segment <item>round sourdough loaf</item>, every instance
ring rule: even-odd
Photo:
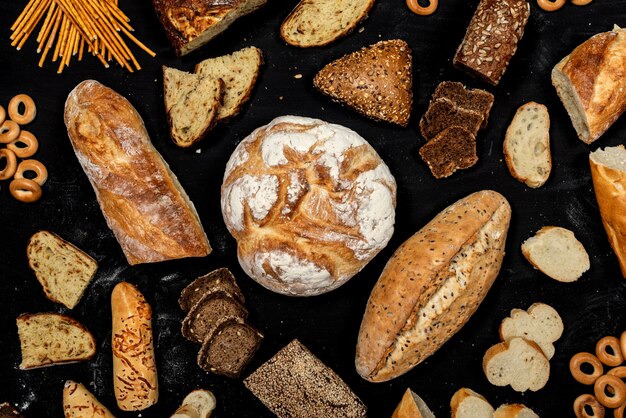
[[[388,242],[393,232],[395,217],[396,183],[388,168],[375,151],[361,136],[347,128],[315,119],[292,116],[283,116],[256,130],[238,145],[227,164],[222,187],[221,207],[226,226],[238,243],[238,256],[241,266],[248,275],[267,288],[278,293],[297,296],[312,296],[333,290],[343,284],[366,265]]]

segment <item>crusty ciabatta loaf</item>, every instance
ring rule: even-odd
[[[21,348],[22,358],[20,369],[30,369],[87,360],[91,359],[96,353],[96,344],[92,335],[82,324],[67,316],[54,313],[38,313],[36,314],[22,314],[16,320]]]
[[[175,144],[181,147],[189,147],[204,138],[217,122],[218,109],[222,100],[224,82],[218,78],[203,74],[194,74],[163,66],[164,99],[168,122],[170,127],[170,135]]]
[[[170,418],[209,418],[216,407],[216,399],[212,392],[208,390],[194,390],[187,395],[182,402],[181,405]]]
[[[512,309],[510,317],[505,318],[502,322],[499,330],[501,341],[507,341],[515,337],[521,337],[534,342],[540,347],[545,355],[549,360],[553,357],[555,350],[553,343],[559,339],[563,333],[564,327],[561,317],[555,309],[548,305],[541,303],[534,303],[526,311],[519,309]]]
[[[402,40],[389,40],[379,42],[347,55],[328,64],[317,73],[313,82],[316,89],[329,96],[334,100],[350,107],[367,117],[380,121],[384,121],[406,127],[410,118],[412,106],[412,61],[411,50],[408,44]]]
[[[171,43],[177,55],[182,56],[202,46],[228,28],[235,20],[256,10],[265,4],[268,0],[153,0],[153,5]]]
[[[612,31],[597,34],[576,48],[573,52],[558,63],[552,71],[552,82],[572,121],[574,127],[580,139],[588,144],[598,139],[615,121],[626,109],[626,42],[626,30],[616,26]]]
[[[30,239],[27,246],[27,254],[30,266],[43,288],[45,294],[51,300],[62,304],[70,309],[74,308],[81,298],[85,290],[96,273],[97,267],[96,261],[78,248],[51,232],[42,230],[34,234]]]
[[[394,411],[391,418],[435,418],[434,414],[428,407],[421,397],[420,397],[410,389],[407,389],[398,405]]]
[[[280,30],[281,38],[289,44],[299,47],[314,47],[326,45],[350,33],[367,15],[376,0],[301,0],[281,25]]]
[[[623,145],[615,147],[607,147],[591,153],[589,158],[593,183],[596,197],[602,218],[603,224],[609,239],[610,244],[618,259],[623,277],[626,278],[626,151]]]
[[[114,418],[114,415],[82,384],[69,380],[65,382],[63,393],[63,407],[65,418]]]
[[[511,385],[512,389],[521,392],[528,390],[536,391],[542,388],[547,384],[550,373],[550,364],[539,346],[533,342],[515,336],[511,340],[494,345],[487,351],[483,359],[483,370],[490,383],[496,386],[504,386]]]
[[[534,267],[553,279],[563,282],[572,282],[578,280],[584,272],[588,271],[590,267],[590,259],[584,247],[576,238],[573,232],[564,228],[551,226],[547,226],[540,229],[535,236],[531,237],[524,242],[521,247],[523,255]]]
[[[494,409],[488,401],[483,396],[468,388],[460,388],[453,396],[450,403],[451,411],[451,418],[493,418]]]
[[[374,382],[390,380],[408,371],[435,352],[467,322],[483,300],[498,274],[504,254],[504,248],[512,211],[507,200],[496,192],[487,190],[474,193],[446,208],[425,226],[400,246],[386,265],[370,296],[359,332],[356,353],[356,367],[359,374],[367,380]]]
[[[518,180],[533,188],[541,187],[547,180],[550,174],[552,165],[550,149],[550,120],[547,108],[543,105],[534,102],[530,102],[521,106],[517,111],[511,123],[507,129],[503,147],[506,164],[512,176]]]
[[[536,413],[529,408],[523,405],[519,404],[503,404],[494,412],[493,418],[541,418]]]
[[[220,79],[224,82],[222,100],[218,108],[217,120],[223,120],[238,114],[244,103],[248,101],[250,97],[259,74],[260,67],[263,61],[261,50],[255,47],[248,47],[231,54],[205,60],[199,63],[195,68],[196,73],[209,76],[215,79]]]

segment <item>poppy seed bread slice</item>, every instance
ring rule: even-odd
[[[239,302],[243,305],[245,301],[244,297],[239,287],[236,282],[235,278],[227,268],[220,268],[196,279],[184,288],[179,299],[179,304],[182,310],[186,312],[190,310],[204,295],[221,291],[230,294]]]
[[[483,122],[480,129],[486,128],[490,112],[494,102],[494,95],[482,89],[468,89],[461,82],[444,81],[439,84],[435,90],[431,102],[441,98],[445,98],[451,101],[457,106],[464,109],[475,111],[483,116]]]
[[[428,142],[446,129],[453,126],[458,126],[463,128],[470,132],[475,138],[483,122],[483,115],[473,110],[468,110],[457,106],[450,100],[446,98],[439,98],[431,102],[427,111],[420,120],[420,131],[422,135]]]
[[[183,321],[182,326],[182,335],[189,340],[201,344],[208,334],[212,333],[223,317],[230,316],[235,316],[245,320],[248,314],[247,309],[242,305],[232,296],[224,292],[215,292],[204,296],[192,307]]]
[[[424,162],[426,162],[434,177],[438,179],[444,178],[453,174],[456,170],[469,168],[475,164],[478,160],[476,152],[476,142],[472,133],[461,127],[457,126],[453,126],[446,129],[425,144],[420,148],[419,153]]]

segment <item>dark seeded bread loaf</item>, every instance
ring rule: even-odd
[[[456,106],[453,102],[446,98],[440,98],[431,102],[427,111],[420,121],[420,131],[424,138],[429,141],[449,127],[454,126],[462,127],[468,131],[475,137],[479,130],[483,122],[483,116],[479,113],[475,111],[466,109]]]
[[[239,317],[243,320],[247,319],[248,312],[245,307],[238,302],[233,296],[223,292],[218,292],[209,294],[202,298],[192,307],[183,321],[182,326],[182,335],[187,339],[193,342],[202,343],[208,334],[214,330],[221,318],[231,315]]]
[[[204,295],[221,291],[230,294],[239,302],[243,305],[245,304],[245,299],[239,287],[236,282],[235,278],[227,268],[220,268],[196,279],[184,288],[179,299],[179,304],[182,310],[186,312],[190,310]]]
[[[455,126],[446,129],[439,134],[420,148],[419,152],[423,161],[426,162],[434,177],[438,179],[447,177],[453,174],[456,170],[469,168],[475,164],[478,160],[476,153],[476,141],[472,133],[461,127]]]
[[[461,82],[444,81],[439,84],[436,89],[431,100],[433,102],[440,98],[445,98],[449,100],[457,106],[466,110],[474,111],[482,115],[483,119],[481,129],[484,129],[487,125],[491,108],[494,102],[494,95],[482,89],[467,89]]]

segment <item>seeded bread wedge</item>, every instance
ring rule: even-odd
[[[494,409],[488,401],[483,396],[468,388],[460,388],[453,396],[450,403],[451,411],[451,418],[493,418]]]
[[[183,321],[182,326],[182,335],[190,341],[202,344],[206,337],[214,331],[222,318],[229,316],[239,317],[243,321],[247,318],[248,312],[246,308],[242,305],[232,296],[223,292],[218,292],[205,295],[192,307]]]
[[[379,121],[384,121],[406,127],[410,118],[412,106],[412,61],[411,50],[408,44],[402,40],[387,40],[371,45],[333,61],[320,70],[314,78],[313,84],[320,92],[370,118]]]
[[[52,313],[38,313],[36,314],[22,314],[16,320],[21,348],[22,360],[19,368],[23,370],[76,362],[92,359],[96,352],[96,343],[91,333],[81,324],[68,316]]]
[[[547,108],[543,105],[530,101],[519,108],[507,130],[504,142],[504,154],[506,163],[511,175],[519,181],[533,188],[541,187],[547,180],[550,174],[552,165],[550,149],[550,120]]]
[[[433,102],[440,98],[445,98],[449,100],[455,105],[466,110],[474,111],[482,115],[483,121],[481,125],[481,129],[486,128],[488,121],[490,112],[494,102],[494,95],[482,89],[468,89],[461,82],[444,81],[439,84],[436,89],[431,100]]]
[[[205,60],[196,65],[195,69],[195,73],[211,77],[215,79],[221,79],[224,83],[224,92],[222,100],[218,108],[217,118],[218,122],[227,119],[239,113],[243,105],[249,100],[258,76],[263,59],[261,50],[255,47],[248,47],[231,54]]]
[[[435,418],[434,414],[428,407],[422,398],[408,388],[402,398],[399,404],[395,410],[391,418]]]
[[[535,303],[529,307],[527,311],[516,309],[511,310],[511,315],[503,320],[499,330],[501,341],[507,341],[515,337],[521,337],[534,342],[540,347],[545,355],[549,360],[553,357],[555,350],[553,343],[561,337],[564,329],[564,326],[561,318],[556,310],[550,306],[542,303]]]
[[[218,111],[222,98],[224,87],[224,81],[202,74],[194,74],[163,66],[164,94],[165,106],[170,129],[170,134],[175,144],[181,147],[189,147],[204,138],[217,122]]]
[[[9,403],[5,402],[5,403],[0,404],[0,418],[24,418],[24,416],[15,408],[11,405]]]
[[[83,251],[51,232],[42,230],[34,234],[30,239],[27,246],[27,254],[30,266],[43,288],[46,297],[55,302],[61,303],[71,310],[77,305],[90,282],[95,275],[97,268],[97,262]]]
[[[374,0],[301,0],[295,8],[288,16],[280,27],[280,36],[288,44],[299,47],[314,47],[326,45],[350,33],[367,15],[374,4]]]
[[[422,159],[428,166],[435,178],[439,179],[448,177],[458,170],[472,167],[478,160],[476,152],[476,140],[472,133],[461,127],[457,126],[447,128],[425,144],[420,148],[419,153]]]
[[[63,393],[63,407],[65,418],[116,418],[83,384],[69,380],[65,382]]]
[[[529,408],[523,405],[519,404],[503,404],[494,412],[493,418],[541,418],[536,413]]]
[[[590,267],[590,262],[589,257],[584,247],[576,238],[573,232],[564,228],[552,226],[547,226],[540,229],[536,235],[526,240],[522,245],[522,252],[525,257],[534,267],[553,279],[562,282],[572,282],[578,280]]]
[[[179,299],[179,304],[182,310],[187,312],[204,296],[210,293],[223,292],[230,294],[239,302],[243,305],[245,304],[245,299],[232,273],[226,268],[220,268],[196,279],[184,288]]]
[[[448,128],[454,126],[461,127],[469,131],[475,138],[483,122],[483,115],[475,111],[462,108],[457,106],[450,100],[446,98],[439,98],[431,102],[427,111],[420,120],[420,132],[425,139],[429,141]]]

